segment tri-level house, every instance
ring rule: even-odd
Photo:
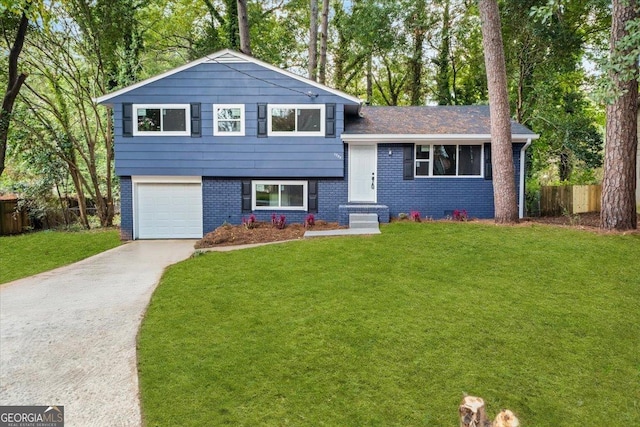
[[[494,216],[489,111],[487,106],[449,107],[365,107],[357,98],[234,51],[224,50],[96,99],[98,103],[113,107],[115,138],[115,166],[121,188],[121,227],[122,239],[199,238],[226,222],[236,224],[252,213],[260,220],[270,220],[272,213],[285,214],[288,222],[302,222],[310,212],[317,218],[347,224],[350,213],[376,213],[381,223],[403,212],[418,211],[423,215],[439,219],[464,208],[471,217],[490,218]],[[537,135],[518,123],[512,123],[514,178],[518,188],[521,214],[524,206],[524,152]]]

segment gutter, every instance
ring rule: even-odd
[[[519,199],[519,217],[520,219],[524,218],[525,202],[525,172],[526,162],[525,153],[527,149],[531,144],[532,139],[530,137],[521,149],[520,158],[520,179],[519,186],[520,184]]]

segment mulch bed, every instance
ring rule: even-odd
[[[526,218],[521,222],[522,224],[533,223],[539,223],[573,228],[581,230],[589,231],[606,234],[640,234],[640,230],[622,231],[616,231],[604,230],[600,228],[601,224],[600,216],[600,212],[591,212],[589,213],[585,213],[552,217],[544,217]],[[640,214],[638,214],[638,224],[640,224]]]
[[[314,226],[306,229],[303,224],[295,223],[286,225],[283,229],[276,228],[272,223],[266,222],[256,222],[251,229],[243,225],[234,225],[226,224],[219,227],[206,235],[196,244],[196,248],[206,248],[222,246],[229,246],[272,242],[301,239],[307,230],[331,230],[349,227],[339,226],[337,222],[316,221]]]
[[[303,224],[295,223],[289,224],[283,229],[279,229],[269,222],[256,222],[252,228],[241,225],[234,225],[226,224],[209,233],[196,243],[196,249],[251,244],[301,239],[307,230],[331,230],[349,228],[345,226],[339,226],[337,222],[317,221],[312,228],[305,228]],[[524,218],[519,225],[525,225],[535,223],[566,227],[601,233],[616,233],[600,229],[600,214],[597,212],[553,217]],[[628,234],[640,234],[640,230],[624,232]],[[484,220],[481,222],[495,223],[491,220]],[[401,221],[410,221],[408,218]]]

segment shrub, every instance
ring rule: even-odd
[[[412,220],[416,222],[421,222],[421,216],[419,211],[411,211],[410,214],[411,221]]]

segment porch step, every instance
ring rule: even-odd
[[[354,213],[349,215],[349,228],[356,229],[379,229],[379,223],[377,214],[365,213]]]

